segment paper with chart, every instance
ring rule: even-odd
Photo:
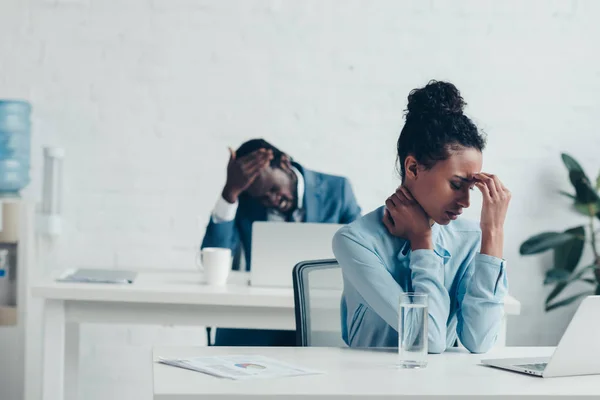
[[[159,358],[158,362],[173,366],[192,370],[223,378],[238,380],[257,379],[274,378],[318,374],[324,373],[323,372],[285,363],[274,359],[258,355],[226,355],[222,356],[198,357],[183,359],[167,359]]]

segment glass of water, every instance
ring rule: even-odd
[[[399,324],[398,335],[399,339],[398,348],[398,365],[402,368],[423,368],[427,366],[428,343],[428,299],[427,294],[408,292],[400,295],[399,314]]]

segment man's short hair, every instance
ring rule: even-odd
[[[244,143],[237,149],[236,154],[236,159],[247,155],[257,150],[262,149],[272,150],[273,158],[270,162],[270,166],[274,168],[279,168],[281,164],[281,158],[285,153],[280,150],[265,140],[261,138],[259,139],[252,139]]]

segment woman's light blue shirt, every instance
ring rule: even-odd
[[[504,260],[479,253],[481,242],[481,232],[478,223],[462,219],[456,220],[445,226],[434,224],[432,231],[434,250],[411,250],[409,241],[392,236],[382,222],[384,207],[380,207],[338,231],[333,240],[333,251],[342,268],[344,287],[341,305],[342,337],[350,347],[398,347],[399,298],[402,292],[419,292],[428,294],[428,347],[430,353],[440,353],[453,345],[457,337],[470,352],[479,353],[488,351],[494,344],[500,328],[504,310],[503,301],[508,289]]]

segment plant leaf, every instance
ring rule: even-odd
[[[561,156],[563,162],[569,171],[579,171],[584,172],[583,169],[577,161],[572,157],[566,153],[562,153]]]
[[[570,193],[560,190],[559,193],[566,197],[567,197],[573,200],[576,200],[576,196]]]
[[[599,211],[600,213],[600,202],[598,203],[593,203],[585,204],[576,202],[574,205],[575,209],[580,213],[586,216],[595,216]]]
[[[600,197],[591,183],[589,179],[584,172],[580,171],[569,171],[569,177],[571,182],[575,189],[576,193],[577,202],[585,204],[591,203],[595,203],[600,202]]]
[[[550,303],[553,299],[557,297],[568,284],[577,280],[581,279],[581,276],[587,271],[596,267],[593,265],[589,265],[579,270],[573,274],[568,279],[557,284],[548,296],[546,300],[546,304]]]
[[[598,219],[600,219],[600,194],[597,192],[600,191],[600,175],[597,177],[594,188],[589,180],[580,164],[572,157],[566,153],[562,153],[561,156],[562,160],[569,172],[569,178],[576,191],[576,203],[586,204],[595,203],[597,211],[595,214]],[[583,210],[581,207],[577,210],[585,215],[589,215],[589,209]]]
[[[583,252],[586,232],[584,226],[580,226],[566,230],[565,232],[574,235],[574,239],[570,240],[554,248],[554,268],[561,268],[568,271],[570,273],[574,271],[580,260]]]
[[[562,292],[563,289],[567,286],[568,282],[558,283],[557,285],[548,296],[546,300],[546,305]]]
[[[567,281],[570,275],[570,273],[566,269],[558,268],[554,268],[552,269],[551,269],[546,272],[546,276],[544,281],[544,285],[552,284],[554,283]]]
[[[540,253],[555,247],[560,246],[576,238],[573,234],[564,232],[544,232],[539,234],[538,234],[531,237],[521,244],[519,251],[521,255],[527,255]]]
[[[586,204],[600,202],[600,197],[591,183],[580,164],[572,157],[566,153],[562,153],[561,157],[569,172],[569,178],[576,191],[576,197],[578,203]]]
[[[591,264],[593,265],[589,265],[580,269],[569,278],[570,283],[571,282],[580,279],[583,274],[589,270],[593,270],[595,267],[595,265]]]
[[[546,303],[546,307],[545,309],[546,311],[550,311],[556,308],[563,306],[565,306],[579,299],[579,298],[586,297],[590,295],[593,295],[594,291],[587,291],[576,295],[572,296],[565,299],[552,304],[550,304]]]

